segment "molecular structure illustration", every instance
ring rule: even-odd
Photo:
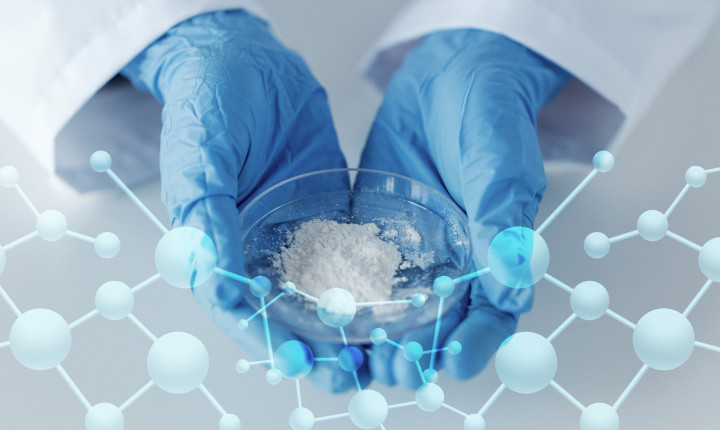
[[[163,225],[111,170],[111,158],[105,151],[98,151],[91,156],[90,164],[95,171],[106,173],[117,185],[160,230],[164,234],[156,246],[155,261],[158,272],[132,288],[120,281],[109,281],[100,286],[95,297],[95,309],[69,324],[61,315],[49,309],[39,308],[22,312],[0,285],[0,295],[17,317],[11,328],[8,340],[0,343],[0,350],[8,346],[17,362],[33,371],[55,369],[87,410],[85,421],[85,430],[123,430],[125,422],[123,412],[154,386],[173,394],[182,394],[198,389],[221,415],[218,426],[220,430],[238,430],[242,424],[236,415],[227,413],[203,383],[209,369],[209,355],[202,342],[193,335],[182,332],[170,332],[158,338],[132,314],[136,294],[161,279],[178,288],[190,288],[193,277],[210,277],[207,273],[189,271],[194,261],[213,265],[216,257],[212,243],[203,242],[204,234],[198,230],[182,227],[168,231]],[[61,365],[71,350],[73,329],[99,315],[109,320],[127,319],[152,341],[146,365],[151,380],[119,406],[109,403],[91,403]],[[37,236],[48,241],[56,241],[66,236],[93,244],[96,253],[103,258],[113,258],[119,253],[121,242],[114,233],[104,232],[94,238],[69,230],[65,216],[56,210],[50,210],[40,213],[19,185],[19,172],[12,166],[0,167],[0,185],[15,190],[36,217],[36,230],[6,245],[0,246],[0,274],[5,269],[6,253]]]
[[[457,278],[440,276],[433,281],[432,290],[439,299],[432,347],[427,351],[417,341],[400,344],[388,338],[387,331],[377,327],[368,334],[373,345],[389,344],[402,351],[403,357],[416,366],[422,385],[415,391],[414,400],[390,405],[379,391],[361,388],[357,372],[363,364],[363,352],[347,342],[344,329],[355,317],[358,308],[392,304],[418,308],[425,306],[429,298],[419,293],[407,299],[382,302],[359,302],[343,288],[332,288],[315,297],[300,290],[293,282],[285,282],[277,295],[267,300],[273,289],[271,281],[262,275],[250,278],[217,267],[217,251],[211,239],[201,231],[187,226],[168,230],[111,170],[111,158],[104,150],[93,154],[89,163],[96,172],[105,173],[163,233],[155,252],[156,273],[132,288],[119,281],[106,282],[98,289],[95,299],[96,308],[69,325],[62,316],[46,308],[21,312],[1,286],[0,294],[16,316],[8,341],[0,343],[0,349],[8,347],[19,363],[35,371],[55,368],[87,410],[85,424],[86,430],[123,430],[125,410],[155,385],[168,392],[179,394],[199,389],[220,415],[219,430],[239,430],[240,418],[226,412],[203,384],[209,368],[208,353],[201,341],[188,333],[172,332],[158,338],[132,314],[136,293],[161,279],[175,287],[188,289],[201,285],[214,274],[244,283],[261,304],[257,312],[236,323],[243,330],[262,319],[268,357],[259,361],[238,360],[235,367],[238,373],[246,373],[254,366],[267,366],[266,381],[274,386],[285,379],[294,381],[298,404],[288,419],[292,430],[310,430],[319,422],[348,418],[360,429],[384,429],[389,410],[414,406],[429,413],[444,408],[464,418],[464,430],[485,430],[485,414],[506,389],[529,395],[550,386],[579,410],[581,430],[618,430],[620,420],[617,411],[649,368],[660,370],[676,369],[688,359],[695,347],[720,352],[720,347],[697,341],[687,317],[713,283],[720,282],[720,237],[709,240],[702,247],[668,230],[668,218],[690,188],[703,187],[709,174],[720,172],[720,168],[706,170],[695,165],[686,171],[686,185],[664,213],[652,209],[639,216],[636,230],[612,237],[596,231],[586,237],[583,249],[592,259],[606,256],[612,244],[638,236],[653,242],[668,236],[699,253],[699,268],[707,280],[683,313],[668,309],[653,309],[634,324],[609,308],[609,293],[599,282],[585,281],[572,288],[549,274],[550,252],[541,234],[597,175],[612,170],[615,158],[607,151],[598,151],[593,160],[593,169],[536,230],[515,226],[502,231],[492,239],[488,252],[488,266]],[[528,288],[542,279],[570,294],[571,314],[548,337],[534,332],[519,332],[506,339],[495,354],[495,369],[502,384],[475,413],[466,413],[446,403],[435,366],[438,354],[462,355],[462,345],[456,341],[438,348],[445,300],[453,294],[458,284],[490,275],[509,288]],[[99,315],[110,320],[128,319],[153,342],[146,360],[150,381],[120,406],[107,403],[91,404],[61,365],[71,349],[71,330]],[[557,356],[552,342],[578,318],[592,321],[606,315],[633,330],[633,347],[643,366],[613,404],[597,402],[586,407],[556,382]],[[273,350],[267,309],[279,300],[296,294],[315,304],[318,318],[327,326],[338,330],[343,343],[336,357],[315,357],[307,345],[299,340],[286,341]],[[52,242],[66,236],[91,243],[101,258],[113,258],[120,250],[120,241],[113,233],[102,233],[94,238],[68,230],[65,217],[57,211],[39,212],[19,187],[17,170],[9,166],[0,169],[0,185],[15,189],[37,218],[36,230],[0,248],[0,274],[6,265],[6,252],[37,236]],[[299,381],[309,374],[316,362],[336,362],[342,370],[353,374],[357,391],[352,397],[345,412],[319,417],[303,405]],[[419,359],[430,354],[429,366],[423,370]]]
[[[547,273],[550,261],[549,249],[541,234],[598,174],[610,171],[614,165],[614,157],[608,151],[600,151],[593,158],[593,169],[537,229],[515,226],[502,231],[492,239],[488,252],[488,267],[456,278],[441,276],[434,280],[432,288],[439,301],[432,348],[426,351],[417,341],[402,345],[390,339],[384,329],[376,328],[370,332],[370,341],[376,345],[389,344],[401,350],[405,360],[416,365],[422,384],[416,391],[413,401],[389,405],[382,393],[361,387],[357,375],[364,356],[357,348],[348,344],[343,327],[352,321],[359,306],[380,306],[388,304],[407,303],[417,308],[425,305],[428,298],[419,293],[407,300],[357,303],[350,293],[340,288],[332,288],[315,297],[298,290],[293,282],[285,282],[281,292],[266,304],[265,299],[271,292],[271,282],[261,275],[252,279],[232,276],[248,285],[252,294],[260,299],[261,308],[249,318],[238,321],[240,329],[247,329],[252,319],[262,314],[269,359],[251,362],[244,359],[236,361],[236,371],[244,374],[254,365],[270,366],[265,376],[269,384],[278,384],[284,378],[296,381],[297,407],[290,413],[289,422],[292,430],[310,430],[319,422],[348,418],[360,429],[386,429],[384,423],[391,409],[415,406],[430,413],[443,407],[463,417],[465,430],[484,430],[486,426],[484,415],[506,389],[523,394],[533,394],[549,386],[581,411],[580,428],[584,430],[618,430],[620,421],[617,411],[648,369],[667,370],[677,368],[687,360],[695,347],[720,352],[720,347],[696,341],[688,315],[713,282],[720,282],[720,238],[711,239],[702,247],[668,230],[668,217],[689,189],[704,186],[708,174],[720,172],[720,168],[706,170],[696,165],[687,170],[685,186],[664,214],[653,209],[639,216],[636,230],[610,238],[599,232],[592,233],[585,239],[584,248],[589,257],[600,258],[608,254],[611,244],[637,236],[653,242],[667,236],[699,252],[699,266],[707,281],[683,313],[668,309],[657,309],[647,313],[636,325],[609,308],[609,294],[603,285],[594,281],[582,282],[573,288]],[[445,299],[453,294],[457,284],[490,274],[509,288],[527,288],[544,279],[570,294],[571,315],[547,337],[533,332],[519,332],[506,339],[498,349],[495,359],[495,368],[501,384],[477,412],[468,414],[446,403],[443,389],[437,384],[438,374],[434,367],[436,353],[460,354],[463,346],[455,340],[443,348],[437,348]],[[600,402],[585,406],[554,380],[557,369],[557,355],[552,342],[577,319],[596,320],[604,314],[633,330],[633,348],[644,365],[612,405]],[[309,347],[301,341],[293,340],[282,343],[273,355],[266,309],[278,300],[297,293],[317,304],[317,315],[325,325],[339,329],[344,346],[337,357],[314,357]],[[347,412],[316,418],[310,409],[303,407],[299,380],[310,372],[314,362],[336,361],[341,369],[353,373],[357,390],[349,402]],[[423,370],[419,362],[426,353],[431,355],[429,367]]]

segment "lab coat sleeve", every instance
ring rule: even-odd
[[[198,14],[218,10],[243,8],[264,17],[262,9],[252,0],[24,0],[6,2],[0,15],[0,119],[30,150],[45,168],[58,174],[78,189],[92,189],[103,183],[87,168],[89,154],[98,148],[113,151],[113,168],[132,184],[154,176],[157,169],[160,105],[149,96],[127,90],[127,83],[118,82],[103,88],[119,70],[154,40],[174,25]]]
[[[384,89],[406,54],[426,34],[447,29],[474,28],[500,33],[521,43],[565,68],[576,78],[538,117],[538,134],[545,161],[552,163],[589,163],[596,151],[603,149],[615,151],[673,72],[703,39],[714,22],[717,6],[715,0],[546,0],[416,0],[403,10],[377,42],[363,63],[364,75],[379,89]]]

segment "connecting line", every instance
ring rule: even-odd
[[[318,298],[303,292],[299,290],[296,290],[295,292],[305,298],[314,302],[318,302]],[[358,305],[360,305],[359,303]]]
[[[39,217],[40,213],[24,192],[19,185],[16,184],[13,188],[14,188],[21,198],[30,209],[36,217]]]
[[[317,422],[328,421],[341,418],[349,417],[349,413],[347,411],[346,413],[342,413],[338,414],[315,418],[314,421]]]
[[[65,234],[69,237],[75,239],[89,243],[94,244],[95,242],[95,238],[82,234],[72,231],[67,230]]]
[[[671,214],[688,191],[690,187],[690,185],[686,184],[678,195],[672,203],[665,212],[664,215],[667,219],[670,215]]]
[[[441,347],[443,348],[439,348],[432,350],[423,351],[423,355],[432,354],[430,353],[437,352],[443,352],[448,350],[448,347]]]
[[[488,267],[483,269],[461,276],[457,278],[453,279],[453,283],[456,285],[462,282],[464,282],[472,279],[476,277],[480,277],[488,273],[490,273],[490,268]]]
[[[111,168],[106,171],[107,174],[115,183],[133,202],[146,216],[152,222],[157,226],[164,235],[168,230],[155,216],[138,198],[125,184],[112,170]]]
[[[613,409],[617,410],[627,398],[632,390],[636,387],[638,383],[648,369],[648,365],[644,364],[636,375],[614,404],[612,405]]]
[[[259,309],[253,314],[248,318],[247,317],[246,321],[249,322],[258,315],[262,313],[264,316],[265,314],[265,310],[271,306],[274,302],[285,296],[284,292],[279,293],[275,298]]]
[[[5,348],[3,347],[8,347],[10,343],[9,340],[8,341],[2,342],[0,342],[0,349]]]
[[[572,404],[580,410],[581,412],[585,410],[585,406],[581,403],[575,398],[571,395],[556,382],[553,379],[549,384],[560,394]]]
[[[618,242],[632,238],[638,236],[639,234],[638,230],[635,230],[630,232],[622,234],[609,238],[609,243],[613,244]]]
[[[418,371],[423,384],[423,385],[427,384],[427,380],[425,376],[419,363],[419,361],[415,361],[416,367]]]
[[[704,349],[715,352],[720,352],[720,347],[715,346],[705,343],[697,341],[695,341],[695,346]]]
[[[97,309],[94,309],[85,315],[81,317],[68,325],[71,330],[86,322],[94,317],[99,313]]]
[[[548,342],[552,342],[553,341],[577,318],[577,314],[573,313],[547,338]]]
[[[501,384],[498,388],[488,400],[481,408],[478,412],[477,414],[481,416],[483,416],[492,405],[499,397],[505,389],[506,388],[505,384]]]
[[[404,350],[404,346],[390,339],[386,339],[386,343],[387,343],[401,350]]]
[[[396,409],[410,406],[414,406],[418,404],[417,403],[416,401],[411,401],[409,402],[401,403],[388,406],[388,409]]]
[[[60,364],[55,367],[63,379],[67,384],[86,409],[90,410],[92,406],[90,403],[77,386],[64,369]]]
[[[161,279],[161,275],[158,273],[143,281],[132,288],[131,287],[131,291],[134,295],[140,291],[146,287],[157,281]]]
[[[358,392],[362,391],[362,389],[357,372],[357,370],[353,370],[353,376]],[[348,347],[348,341],[343,327],[341,326],[339,329],[342,339],[343,343],[345,347]]]
[[[153,342],[157,341],[157,337],[144,325],[132,314],[131,313],[127,315],[127,317],[131,322]]]
[[[720,167],[717,168],[709,169],[704,170],[706,171],[706,174],[711,174],[720,172]]]
[[[299,379],[295,379],[296,396],[297,398],[298,408],[302,408],[302,399],[301,395],[300,384]]]
[[[635,328],[635,324],[626,319],[613,311],[609,309],[607,309],[605,313],[610,317],[614,319],[632,330],[636,329]]]
[[[543,278],[547,280],[554,285],[560,288],[568,293],[572,294],[573,290],[573,288],[569,286],[550,275],[546,273],[543,277]]]
[[[239,281],[249,285],[252,281],[250,279],[245,277],[228,271],[220,268],[215,267],[214,272],[218,274],[227,278]]]
[[[713,282],[711,279],[708,279],[684,311],[683,316],[687,317],[701,299],[705,294]]]
[[[683,237],[678,235],[673,232],[669,231],[665,234],[672,239],[698,252],[700,252],[702,248],[701,246]]]
[[[261,365],[270,364],[271,362],[271,360],[261,360],[259,361],[250,362],[247,364],[251,366],[256,365]]]
[[[359,307],[366,306],[364,307],[375,306],[389,305],[398,304],[407,304],[411,303],[411,299],[404,299],[402,300],[385,301],[373,302],[363,302],[357,303],[357,306]]]
[[[436,356],[437,354],[437,349],[439,338],[439,334],[442,317],[442,312],[443,310],[445,297],[440,297],[438,308],[438,312],[436,320],[431,353],[430,360],[429,369],[434,370]]]
[[[199,384],[198,388],[216,410],[223,416],[227,415],[227,412],[225,410],[216,399],[203,384]]]
[[[599,170],[593,169],[587,176],[568,196],[536,230],[537,234],[542,234],[545,228],[551,224],[554,220],[569,204],[589,183],[598,173]]]
[[[275,369],[275,364],[272,347],[268,322],[268,319],[266,313],[262,313],[264,330],[269,359],[270,365],[271,365],[271,369]],[[263,296],[260,299],[261,304],[261,308],[265,308],[265,300]]]
[[[125,409],[131,405],[141,397],[154,386],[154,382],[151,380],[121,405],[119,407],[120,411],[124,411]]]
[[[5,291],[1,285],[0,287],[0,297],[2,297],[16,316],[19,317],[22,313],[11,298],[10,297]]]
[[[467,417],[470,415],[457,409],[445,403],[444,402],[441,406],[463,417]]]
[[[38,236],[37,230],[32,232],[28,234],[27,234],[3,247],[4,251],[8,251],[20,245],[37,236]]]
[[[339,358],[337,357],[318,357],[314,358],[315,363],[316,362],[335,362],[339,361]]]

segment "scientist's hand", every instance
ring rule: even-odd
[[[206,232],[214,242],[218,253],[218,267],[245,276],[242,257],[239,210],[264,189],[292,176],[319,169],[346,167],[345,160],[339,148],[325,92],[299,56],[285,48],[275,39],[264,21],[242,10],[235,10],[200,15],[175,26],[136,57],[122,72],[135,86],[152,94],[163,103],[160,163],[162,184],[162,198],[172,219],[173,226],[194,226]],[[253,319],[245,332],[238,329],[237,322],[255,312],[243,299],[245,285],[215,275],[206,283],[193,289],[194,295],[223,330],[259,360],[267,359],[268,355],[261,318]],[[353,375],[340,369],[335,363],[317,363],[309,378],[326,390],[341,391],[354,387]],[[341,346],[304,340],[318,357],[336,356]],[[276,324],[271,324],[273,349],[296,336]],[[361,379],[367,380],[367,369],[360,372]]]
[[[391,171],[414,178],[448,194],[468,214],[475,265],[479,268],[487,267],[487,252],[490,242],[497,233],[511,226],[532,227],[546,183],[536,130],[537,112],[564,87],[571,77],[566,71],[525,47],[501,35],[480,30],[462,30],[440,31],[427,36],[408,53],[401,67],[392,78],[370,133],[361,161],[361,167]],[[515,289],[502,286],[489,274],[473,281],[465,298],[443,318],[439,347],[458,340],[463,348],[459,355],[441,355],[439,365],[456,379],[467,379],[481,371],[504,339],[516,331],[519,314],[532,308],[533,288]],[[413,389],[421,383],[417,369],[404,359],[402,352],[387,344],[373,347],[370,363],[372,377],[388,385],[401,384]],[[431,348],[434,329],[433,325],[406,335],[400,342],[419,341],[426,350]],[[428,366],[427,354],[421,363],[424,369]]]

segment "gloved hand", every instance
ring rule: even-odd
[[[241,9],[200,15],[176,25],[137,56],[120,72],[138,88],[148,92],[164,103],[160,161],[163,200],[175,226],[191,226],[201,229],[213,240],[218,252],[218,268],[248,277],[256,275],[244,273],[239,213],[245,204],[265,189],[289,177],[320,169],[345,167],[346,163],[339,147],[325,92],[301,58],[281,45],[271,33],[267,23]],[[214,275],[206,284],[193,289],[195,297],[209,312],[220,328],[259,360],[269,359],[261,317],[253,319],[246,331],[241,331],[237,325],[238,320],[247,318],[255,311],[243,300],[244,284]],[[353,375],[340,369],[336,363],[317,363],[309,378],[326,390],[341,391],[354,387]],[[341,346],[304,340],[318,357],[335,357]],[[294,334],[270,322],[273,350],[286,340],[296,339]],[[359,372],[362,381],[368,380],[365,368]]]
[[[564,87],[571,77],[566,71],[525,47],[501,35],[481,30],[463,29],[438,32],[427,36],[409,52],[390,82],[367,141],[360,167],[390,171],[411,177],[448,194],[468,214],[476,268],[487,268],[487,253],[490,242],[497,233],[511,226],[532,227],[546,183],[536,130],[537,112]],[[515,289],[503,286],[490,275],[473,280],[465,298],[443,317],[439,348],[459,340],[463,349],[459,355],[440,355],[438,364],[456,379],[467,379],[481,371],[504,339],[515,332],[519,314],[532,308],[533,288]],[[370,363],[372,378],[389,385],[399,383],[411,389],[422,383],[415,365],[405,360],[401,351],[387,344],[373,347]],[[426,350],[431,349],[434,329],[433,325],[408,334],[400,342],[419,341]],[[420,363],[424,370],[429,365],[427,354]]]

